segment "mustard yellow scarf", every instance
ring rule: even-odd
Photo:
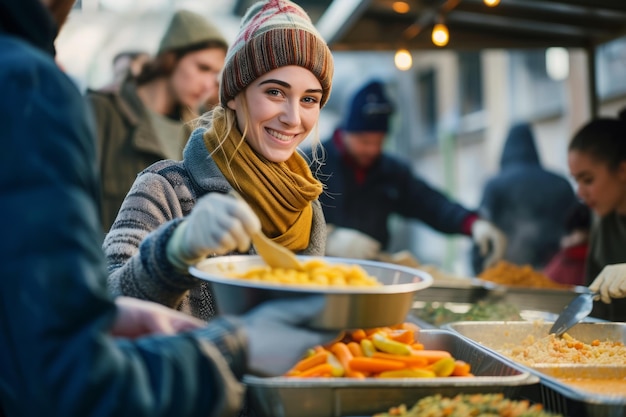
[[[213,112],[212,124],[203,137],[205,145],[220,170],[232,187],[240,193],[260,219],[263,232],[274,241],[294,251],[305,250],[309,245],[313,214],[311,202],[318,198],[322,191],[322,184],[314,178],[304,158],[296,152],[285,162],[278,163],[272,162],[255,152],[243,138],[238,129],[233,128],[226,137],[227,129],[222,109]]]

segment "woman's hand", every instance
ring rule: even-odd
[[[611,298],[622,298],[626,297],[626,263],[605,266],[589,287],[591,291],[599,294],[602,301],[607,304],[611,303]]]
[[[114,336],[119,337],[134,338],[143,336],[156,334],[171,335],[203,327],[207,324],[203,321],[156,303],[129,297],[120,296],[114,300],[118,308],[115,322],[111,331]]]
[[[247,251],[251,243],[250,236],[261,229],[260,220],[245,201],[221,193],[209,193],[198,200],[189,216],[175,230],[167,245],[167,256],[170,261],[181,270],[186,270],[188,265],[193,265],[210,254],[223,254],[236,250],[243,252]]]

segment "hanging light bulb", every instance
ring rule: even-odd
[[[412,66],[412,55],[408,50],[404,49],[400,49],[395,52],[394,61],[395,65],[399,70],[404,71],[409,70]]]
[[[394,1],[392,4],[392,9],[397,13],[401,14],[405,14],[409,12],[410,10],[410,6],[407,2],[403,1]]]
[[[483,0],[485,5],[487,5],[489,7],[493,7],[497,6],[500,2],[500,0]]]
[[[447,26],[442,22],[441,22],[434,25],[432,33],[432,41],[436,46],[443,47],[447,45],[449,41],[449,34]]]

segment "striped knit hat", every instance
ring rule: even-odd
[[[332,55],[327,45],[315,28],[306,12],[293,2],[285,0],[271,0],[256,3],[249,8],[242,20],[238,35],[227,54],[220,86],[220,99],[223,106],[256,79],[269,71],[285,66],[294,65],[303,67],[312,72],[320,82],[323,90],[321,105],[325,104],[329,96],[332,82],[333,64]]]

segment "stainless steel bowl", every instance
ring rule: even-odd
[[[323,306],[318,314],[308,324],[312,327],[331,330],[341,330],[355,328],[368,328],[391,325],[403,322],[411,308],[415,293],[431,285],[432,277],[424,271],[396,265],[379,262],[327,257],[322,259],[329,264],[357,264],[384,285],[375,287],[347,287],[291,286],[239,279],[226,276],[227,273],[242,273],[252,268],[266,265],[260,256],[246,255],[211,257],[190,268],[190,272],[193,276],[210,282],[219,313],[223,314],[240,315],[265,301],[276,299],[319,296],[323,298]],[[304,256],[298,256],[299,261],[306,261],[315,258]]]

